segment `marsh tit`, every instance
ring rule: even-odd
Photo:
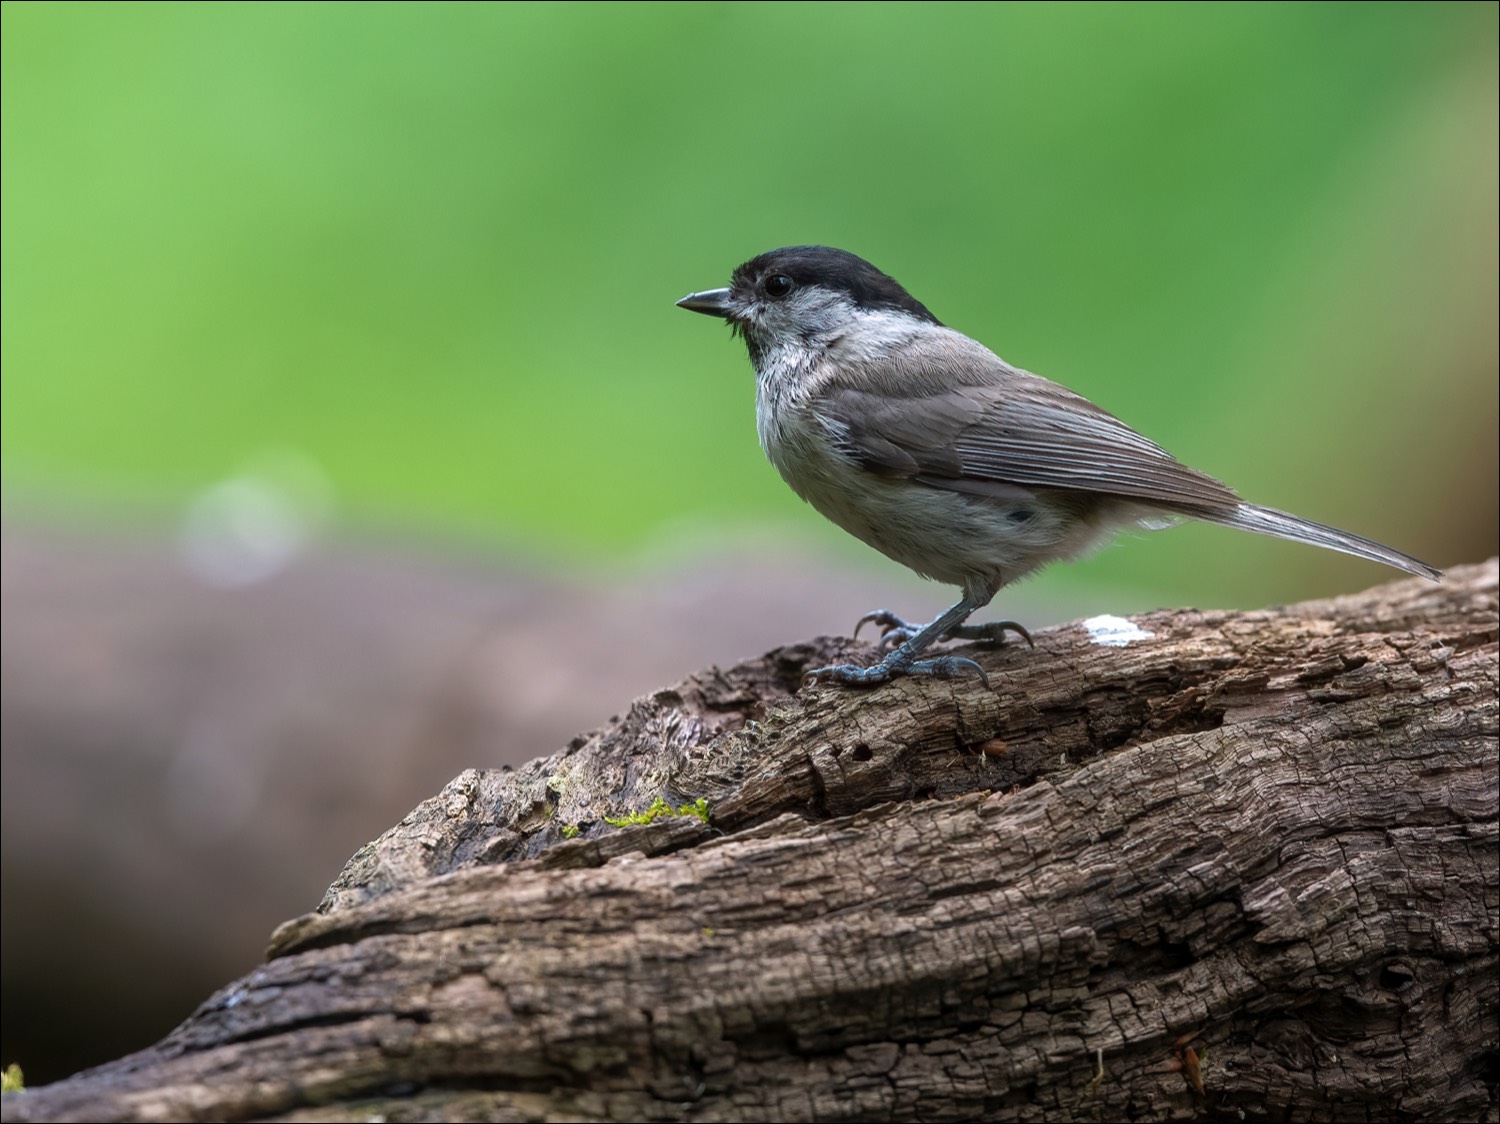
[[[853,254],[824,246],[796,246],[763,253],[735,269],[729,287],[693,293],[676,302],[682,308],[724,319],[744,338],[756,374],[757,428],[763,451],[794,491],[836,525],[920,575],[960,587],[961,600],[928,624],[912,625],[884,610],[866,616],[883,629],[884,658],[874,666],[832,665],[807,673],[813,681],[872,686],[900,675],[984,674],[975,661],[954,655],[922,655],[935,642],[951,639],[1001,639],[1007,630],[1031,639],[1014,621],[975,626],[964,623],[1004,586],[1053,561],[1076,559],[1127,527],[1157,528],[1185,516],[1335,550],[1436,580],[1440,570],[1366,538],[1242,500],[1227,485],[1182,463],[1107,412],[1058,384],[1012,366],[982,345],[945,325],[892,278]]]

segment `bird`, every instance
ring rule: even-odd
[[[1080,558],[1131,526],[1156,530],[1187,517],[1335,550],[1437,581],[1442,571],[1378,542],[1278,510],[1249,503],[1220,481],[1186,465],[1103,409],[1063,386],[1008,363],[982,344],[943,323],[897,281],[857,255],[827,246],[803,245],[765,251],[736,268],[727,287],[693,292],[675,302],[680,308],[722,319],[744,340],[755,374],[758,441],[791,490],[835,524],[888,557],[927,578],[960,588],[960,600],[927,624],[912,624],[884,609],[868,614],[858,624],[877,623],[884,657],[871,667],[841,664],[809,670],[803,681],[869,688],[901,676],[988,677],[977,661],[952,654],[927,655],[929,647],[947,639],[1002,641],[1007,632],[1032,640],[1017,622],[966,623],[1005,586],[1052,562]]]

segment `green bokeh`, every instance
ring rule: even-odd
[[[348,524],[405,525],[607,564],[683,527],[773,526],[834,541],[769,470],[754,443],[749,369],[739,343],[671,304],[682,292],[723,283],[734,264],[772,246],[815,240],[852,249],[899,277],[941,317],[1018,363],[1067,383],[1253,499],[1352,528],[1446,564],[1494,550],[1496,221],[1496,10],[1494,4],[828,5],[85,5],[6,3],[3,39],[3,462],[9,506],[103,497],[171,510],[266,449],[294,449],[322,466]],[[1062,580],[1134,583],[1171,602],[1249,603],[1376,581],[1373,567],[1206,529],[1144,540]]]

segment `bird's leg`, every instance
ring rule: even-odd
[[[956,656],[940,656],[924,659],[918,658],[930,645],[955,633],[972,613],[988,604],[994,591],[976,589],[965,593],[959,601],[927,625],[913,631],[879,663],[869,668],[862,668],[851,665],[836,665],[812,670],[804,674],[804,682],[825,682],[856,686],[871,686],[886,682],[899,675],[927,675],[948,678],[972,671],[988,686],[988,678],[982,667],[973,660]],[[898,627],[912,629],[904,621]]]
[[[1017,634],[1034,649],[1034,642],[1028,630],[1018,622],[1007,620],[974,625],[965,623],[954,626],[941,640],[970,640],[1001,644],[1007,631]],[[857,624],[853,635],[857,637],[860,629],[867,623],[876,623],[883,631],[878,647],[891,648],[912,638],[922,630],[923,626],[911,624],[888,610],[878,610],[867,614]]]

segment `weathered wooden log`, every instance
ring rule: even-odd
[[[315,912],[280,927],[265,966],[221,990],[158,1046],[59,1083],[3,1099],[5,1120],[1186,1120],[1500,1120],[1500,785],[1497,774],[1497,564],[1455,568],[1442,585],[1405,580],[1349,597],[1257,613],[1170,612],[1136,617],[1133,639],[1069,624],[1037,634],[1035,648],[972,649],[992,680],[900,681],[869,692],[823,687],[794,693],[804,668],[868,651],[828,638],[699,675],[639,701],[617,722],[517,771],[466,772],[353,859]]]

